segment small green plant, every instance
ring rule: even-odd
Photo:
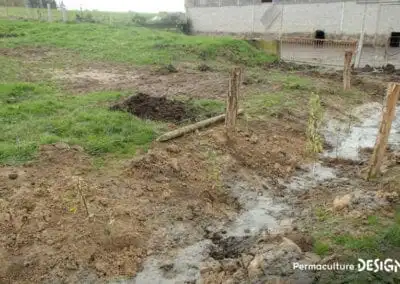
[[[214,184],[213,185],[213,189],[219,189],[223,186],[221,178],[221,171],[220,167],[218,163],[217,154],[213,151],[209,153],[210,167],[210,174],[209,178],[211,179]]]
[[[313,93],[310,99],[309,108],[310,106],[309,112],[309,116],[307,130],[307,152],[315,159],[317,154],[322,152],[323,148],[323,142],[321,137],[319,131],[321,127],[323,116],[323,111],[319,95]]]
[[[135,13],[132,18],[132,22],[137,25],[144,25],[146,23],[147,19],[143,15],[136,13]]]
[[[319,207],[315,209],[315,214],[317,218],[318,221],[322,222],[327,220],[329,216],[328,217],[328,213],[326,209],[322,207]]]
[[[76,20],[77,22],[86,23],[96,23],[96,21],[93,16],[90,12],[85,12],[81,11],[80,13],[76,13]]]
[[[329,245],[325,243],[320,241],[316,241],[313,246],[313,249],[315,253],[321,256],[324,256],[328,254],[330,250],[330,246]]]

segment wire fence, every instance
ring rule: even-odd
[[[136,13],[130,12],[121,13],[115,12],[90,11],[82,10],[66,10],[64,11],[60,8],[51,8],[51,17],[50,21],[55,22],[88,22],[117,25],[132,25],[133,23],[132,19]],[[46,8],[29,8],[0,5],[0,19],[21,19],[26,20],[49,21],[49,10]],[[143,14],[146,19],[155,16],[152,14]]]

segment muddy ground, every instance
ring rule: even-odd
[[[357,187],[360,192],[351,212],[367,210],[383,210],[393,212],[392,204],[387,195],[377,196],[379,190],[393,191],[379,183],[366,183],[360,176],[362,165],[321,159],[316,174],[308,165],[309,159],[304,150],[306,144],[307,104],[303,103],[295,114],[284,111],[275,117],[264,120],[256,118],[240,121],[237,137],[233,143],[225,138],[223,126],[219,125],[164,144],[153,143],[148,152],[131,160],[112,163],[101,169],[93,168],[93,160],[78,146],[59,143],[41,147],[38,159],[21,167],[1,166],[0,171],[0,283],[102,283],[124,279],[129,283],[193,283],[200,278],[200,283],[278,283],[312,283],[320,277],[313,272],[294,271],[291,266],[292,262],[315,263],[331,261],[335,256],[320,257],[313,252],[313,227],[315,223],[314,208],[320,205],[332,210],[335,197]],[[148,94],[176,95],[181,92],[191,94],[195,97],[222,97],[226,90],[226,74],[218,71],[188,71],[178,68],[178,73],[161,75],[149,70],[142,71],[124,67],[110,69],[111,65],[95,64],[78,72],[63,71],[54,75],[71,90],[82,90],[86,92],[95,90],[136,87]],[[362,101],[381,101],[383,97],[382,89],[388,78],[364,80],[364,74],[353,78],[356,87],[366,93]],[[300,69],[300,72],[316,81],[340,83],[340,75]],[[324,101],[324,107],[336,115],[348,107],[328,97]],[[244,97],[249,90],[266,88],[262,83],[252,81],[243,87]],[[133,113],[152,118],[146,111],[147,105],[139,110],[133,105]],[[48,50],[42,50],[37,57],[51,56]],[[167,108],[158,102],[166,100],[158,100],[154,107]],[[334,180],[331,170],[335,170],[339,179]],[[173,114],[171,121],[181,120]],[[339,215],[349,211],[339,211]]]

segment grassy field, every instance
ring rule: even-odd
[[[17,57],[0,56],[1,69],[0,74],[0,132],[3,134],[0,139],[0,163],[13,164],[24,162],[35,158],[39,145],[62,141],[71,144],[81,145],[88,153],[99,156],[108,153],[133,155],[138,148],[145,148],[165,125],[161,123],[144,121],[126,113],[108,111],[109,103],[131,94],[120,92],[108,92],[92,93],[81,96],[74,96],[53,82],[49,76],[54,67],[66,68],[70,62],[108,62],[113,64],[150,65],[178,64],[182,62],[198,63],[219,61],[228,64],[240,63],[249,66],[256,66],[273,61],[275,57],[257,49],[245,42],[226,37],[218,38],[194,36],[136,27],[120,26],[119,27],[99,24],[54,23],[7,20],[0,20],[0,49],[7,51],[29,48],[36,50],[40,48],[53,48],[59,57],[55,56],[51,62],[26,60],[18,57],[20,53],[16,52]],[[219,102],[203,99],[194,102],[195,107],[212,111],[221,111],[224,105]]]
[[[111,112],[107,110],[107,103],[114,101],[124,95],[119,93],[96,93],[85,96],[65,96],[48,86],[44,85],[22,83],[0,84],[0,127],[2,135],[0,141],[0,163],[12,164],[25,162],[34,158],[39,144],[48,144],[62,141],[72,145],[81,145],[89,153],[93,155],[99,155],[107,153],[124,154],[134,154],[138,146],[144,146],[152,140],[159,125],[153,122],[144,121],[123,112]]]
[[[185,61],[214,60],[218,57],[231,62],[254,66],[273,61],[275,57],[253,47],[245,42],[226,37],[217,38],[201,36],[187,36],[180,34],[135,27],[117,27],[95,24],[71,24],[11,21],[3,20],[0,24],[0,32],[7,40],[0,40],[0,47],[11,48],[19,46],[46,46],[71,49],[91,59],[140,64],[166,64],[176,61]]]

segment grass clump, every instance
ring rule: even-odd
[[[321,241],[316,241],[313,245],[313,251],[317,254],[321,256],[323,256],[327,255],[330,251],[331,248],[330,248],[329,244],[326,243]]]
[[[40,145],[62,141],[69,144],[81,145],[88,152],[93,155],[101,155],[107,153],[134,155],[137,149],[146,146],[153,138],[161,125],[141,120],[127,113],[108,111],[108,104],[124,95],[122,93],[110,92],[89,94],[85,96],[66,96],[59,94],[52,88],[44,85],[17,83],[11,84],[0,84],[0,134],[0,164],[15,164],[24,162],[34,158]]]
[[[277,92],[273,93],[257,93],[253,95],[248,97],[244,103],[248,113],[251,115],[257,115],[278,116],[285,109],[289,109],[296,105],[296,99],[293,99],[290,94],[282,92]]]

